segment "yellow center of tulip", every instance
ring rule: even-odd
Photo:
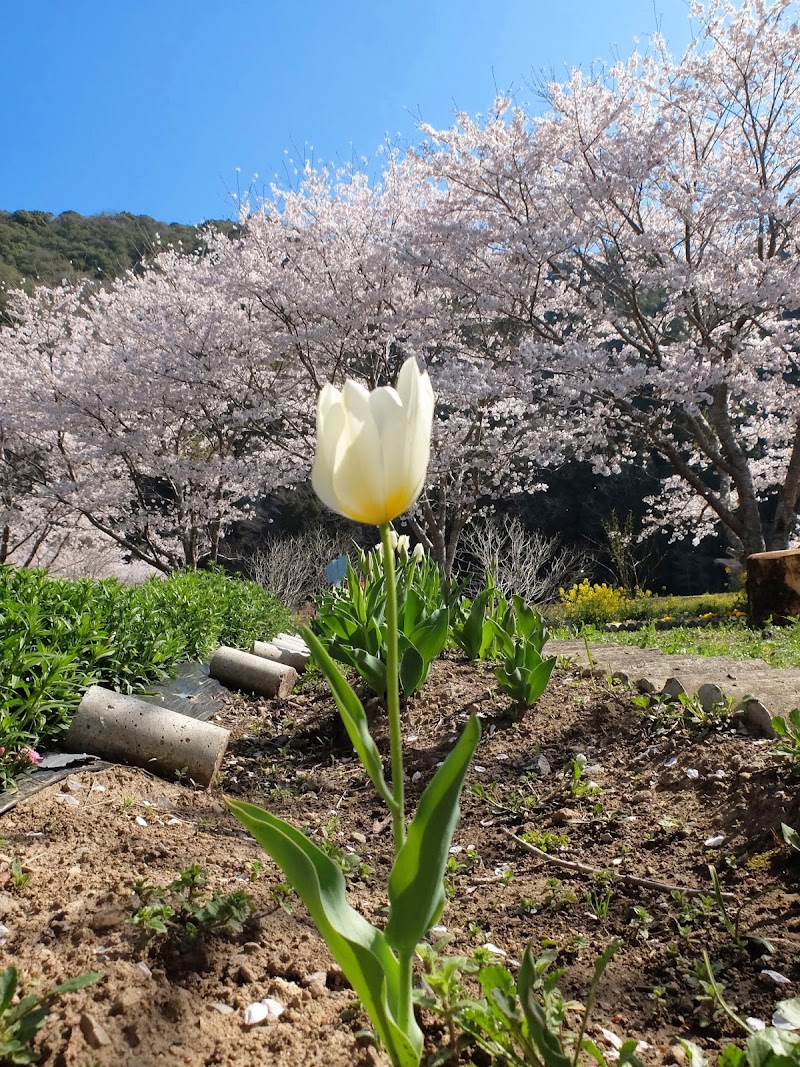
[[[352,520],[371,525],[380,525],[391,520],[404,513],[409,508],[409,491],[404,485],[400,490],[396,489],[383,498],[370,501],[364,501],[362,507],[357,511],[351,508],[349,516]]]

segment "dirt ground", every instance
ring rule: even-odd
[[[695,971],[706,948],[730,1001],[741,1014],[769,1021],[777,1001],[800,994],[800,865],[780,839],[780,823],[800,824],[797,783],[786,760],[733,724],[710,731],[644,720],[624,688],[561,670],[535,708],[515,723],[489,669],[446,658],[434,664],[429,682],[405,709],[404,730],[411,807],[471,711],[481,712],[484,732],[467,784],[448,883],[452,897],[441,920],[450,939],[446,953],[469,954],[480,945],[495,945],[513,972],[527,943],[557,947],[564,994],[584,998],[596,956],[615,938],[623,943],[603,979],[590,1031],[602,1048],[612,1050],[606,1031],[646,1042],[640,1057],[649,1064],[677,1062],[674,1038],[691,1036],[714,1054],[720,1043],[738,1037],[733,1023],[701,998]],[[374,922],[380,922],[391,852],[391,832],[386,813],[353,756],[324,689],[309,680],[286,702],[231,697],[219,719],[234,733],[219,786],[209,793],[125,767],[79,773],[19,804],[0,819],[0,965],[18,965],[25,990],[40,990],[91,969],[103,973],[100,982],[57,1001],[36,1041],[44,1067],[181,1065],[331,1067],[389,1063],[363,1032],[369,1026],[306,914],[276,869],[229,815],[222,794],[254,800],[306,829],[351,867],[351,900]],[[164,886],[191,862],[207,868],[209,890],[246,889],[255,909],[241,932],[210,937],[183,954],[161,934],[146,940],[131,918],[141,902],[133,886],[140,880]],[[709,863],[717,867],[741,933],[770,939],[772,956],[756,941],[737,947],[712,900]],[[269,997],[285,1008],[278,1016],[248,1027],[244,1009]],[[562,859],[616,872],[605,910],[606,883],[556,864]],[[702,898],[628,884],[626,875],[705,891]],[[434,1017],[423,1017],[428,1053],[447,1043]],[[548,852],[542,860],[512,840],[525,832]],[[381,750],[389,748],[378,708],[370,707]],[[488,1063],[477,1051],[459,1062]],[[586,765],[577,779],[572,769],[578,755]]]

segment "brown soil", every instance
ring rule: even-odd
[[[435,664],[424,692],[411,701],[404,716],[410,806],[472,710],[483,713],[484,734],[466,787],[450,882],[455,893],[441,920],[452,939],[446,952],[468,954],[486,942],[502,948],[513,971],[527,942],[557,946],[565,995],[583,998],[596,956],[613,938],[623,941],[602,982],[590,1032],[608,1050],[600,1027],[648,1042],[645,1063],[671,1062],[675,1037],[692,1036],[711,1051],[738,1035],[731,1023],[697,998],[691,980],[703,949],[708,950],[731,1001],[743,1015],[769,1019],[778,1000],[797,995],[800,982],[800,905],[797,861],[779,841],[780,822],[800,823],[796,785],[786,761],[771,753],[770,745],[729,728],[711,732],[647,723],[630,703],[626,689],[561,671],[537,706],[515,724],[488,668],[446,658]],[[364,1037],[367,1022],[297,899],[280,888],[283,878],[227,812],[221,794],[250,798],[346,851],[355,851],[367,865],[351,880],[351,899],[372,921],[380,922],[392,837],[383,808],[349,749],[325,692],[310,681],[285,702],[231,698],[220,718],[234,733],[220,788],[209,793],[123,767],[77,774],[21,803],[0,820],[0,923],[8,929],[0,960],[19,966],[26,989],[41,989],[92,969],[103,973],[100,983],[57,1001],[36,1044],[45,1067],[182,1065],[330,1067],[389,1063]],[[163,886],[192,861],[208,869],[211,889],[247,888],[255,900],[255,914],[240,935],[211,937],[186,956],[158,936],[147,946],[130,920],[138,904],[133,886],[139,878]],[[607,917],[596,918],[586,895],[597,888],[591,879],[541,861],[515,844],[507,832],[563,834],[545,843],[553,856],[711,892],[708,864],[714,862],[739,911],[740,930],[771,939],[775,954],[735,946],[712,904],[616,882]],[[243,1009],[269,996],[286,1005],[281,1016],[247,1028]],[[575,789],[564,768],[580,752],[590,765]],[[434,1018],[423,1018],[430,1053],[447,1041]],[[31,878],[18,887],[10,869],[16,859]],[[761,972],[768,968],[786,976],[791,984],[779,985]],[[372,707],[379,744],[387,749],[380,716]],[[580,791],[590,778],[600,791]],[[724,834],[718,848],[703,842]]]

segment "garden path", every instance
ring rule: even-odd
[[[792,709],[800,707],[800,668],[774,668],[761,659],[740,660],[722,656],[713,657],[666,654],[657,649],[641,648],[611,643],[589,643],[590,664],[585,641],[550,639],[546,646],[547,654],[567,657],[581,667],[593,666],[643,691],[662,692],[670,679],[677,679],[687,693],[696,694],[703,685],[716,685],[725,697],[731,697],[739,704],[754,696],[773,716],[780,715],[786,717]],[[755,725],[763,725],[765,735],[774,736],[763,717],[760,722],[755,708]]]

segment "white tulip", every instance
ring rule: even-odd
[[[415,545],[412,554],[412,559],[418,562],[424,559],[425,555],[424,545],[420,542]]]
[[[411,357],[404,364],[397,379],[397,388],[381,387],[371,392],[349,378],[341,391],[328,384],[323,387],[317,403],[317,446],[312,472],[312,487],[322,502],[332,510],[356,521],[376,525],[388,522],[407,511],[417,500],[424,486],[428,466],[434,405],[434,396],[427,373],[420,373],[415,358]]]
[[[400,535],[397,539],[396,550],[398,555],[402,560],[406,560],[409,558],[410,548],[410,539],[408,535]]]

